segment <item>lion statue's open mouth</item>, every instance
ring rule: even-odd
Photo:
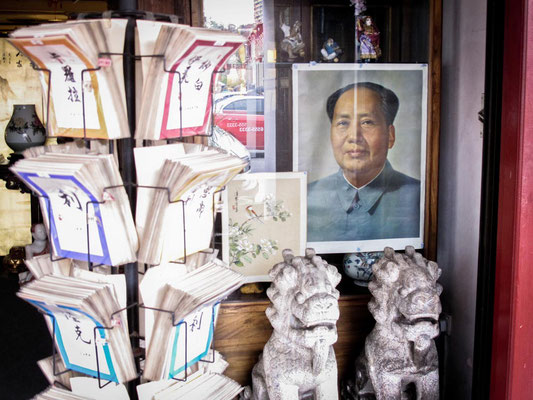
[[[291,328],[297,330],[314,331],[318,329],[324,329],[330,331],[336,329],[336,321],[327,321],[327,320],[310,323],[305,323],[293,316],[293,321],[291,324]]]

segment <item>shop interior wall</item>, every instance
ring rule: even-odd
[[[472,371],[476,298],[480,212],[482,145],[482,125],[478,118],[478,113],[482,108],[482,99],[484,88],[486,20],[486,0],[460,1],[462,0],[443,1],[442,80],[442,98],[440,148],[439,208],[438,247],[437,260],[443,271],[441,279],[444,289],[442,297],[444,312],[450,314],[452,320],[450,335],[445,337],[444,384],[444,398],[470,398],[472,389]]]

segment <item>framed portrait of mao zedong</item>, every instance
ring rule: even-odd
[[[307,171],[307,245],[320,253],[335,253],[383,250],[386,245],[399,250],[410,244],[418,249],[423,248],[425,196],[427,118],[427,64],[293,64],[293,171]]]

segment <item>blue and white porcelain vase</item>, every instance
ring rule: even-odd
[[[383,256],[383,252],[360,252],[354,253],[345,254],[343,261],[343,268],[346,275],[353,279],[354,283],[359,286],[367,286],[372,277],[372,265]]]
[[[7,145],[16,153],[20,153],[28,148],[45,144],[46,137],[46,131],[43,125],[39,119],[36,112],[35,105],[31,104],[26,104],[24,105],[14,105],[13,108],[14,108],[12,116],[5,130],[5,140]]]

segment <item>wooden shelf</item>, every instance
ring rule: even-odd
[[[265,295],[247,295],[246,297],[242,296],[237,300],[226,301],[221,304],[215,333],[214,348],[224,355],[230,365],[224,374],[243,385],[251,385],[251,372],[272,332],[272,328],[265,314],[265,310],[271,303]],[[364,340],[373,327],[374,321],[367,308],[367,304],[371,297],[369,294],[356,294],[354,295],[341,295],[339,301],[340,317],[337,323],[338,340],[334,347],[338,365],[339,379],[351,378],[354,373],[354,364],[364,345]]]

